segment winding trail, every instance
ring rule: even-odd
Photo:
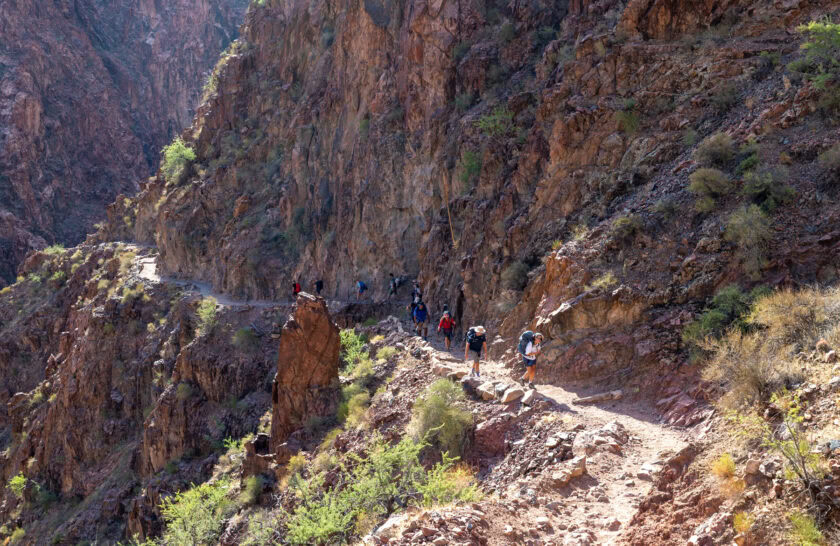
[[[587,477],[572,483],[571,491],[557,495],[563,506],[562,514],[539,508],[528,508],[528,517],[546,516],[557,526],[563,525],[593,532],[596,544],[615,544],[618,536],[636,512],[638,505],[652,487],[652,483],[640,475],[655,473],[669,456],[683,449],[691,441],[692,431],[661,425],[658,414],[651,406],[643,402],[623,400],[595,404],[577,405],[575,399],[597,393],[583,389],[569,390],[564,387],[537,383],[535,387],[538,394],[556,403],[558,413],[568,428],[583,424],[585,431],[595,430],[613,422],[620,423],[630,435],[630,440],[623,446],[621,455],[599,454],[590,458],[587,464]],[[135,260],[138,278],[151,283],[170,283],[215,299],[225,307],[278,307],[291,305],[292,301],[242,300],[214,291],[208,283],[158,275],[157,254],[147,248],[135,246],[139,253]],[[452,350],[446,351],[442,338],[433,333],[428,343],[433,349],[432,356],[457,370],[470,371],[471,365],[463,361],[463,346],[454,341]],[[481,365],[481,379],[489,381],[500,381],[512,384],[519,373],[494,360],[482,360]],[[402,315],[400,320],[405,330],[410,332],[413,325]],[[350,302],[331,301],[327,304],[333,309]]]

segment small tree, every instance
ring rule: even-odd
[[[186,173],[189,166],[196,158],[196,154],[192,148],[187,146],[179,136],[170,144],[163,148],[163,160],[161,165],[161,169],[167,184],[178,184]]]
[[[502,137],[511,133],[513,129],[513,113],[505,107],[501,106],[495,108],[491,113],[483,116],[476,122],[476,126],[487,136],[494,137]]]
[[[715,209],[717,198],[730,194],[734,186],[728,176],[720,170],[712,168],[700,168],[689,176],[689,189],[697,198],[695,208],[700,212],[709,212]]]

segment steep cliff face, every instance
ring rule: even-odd
[[[202,105],[186,138],[198,156],[189,174],[178,180],[152,179],[138,199],[113,203],[103,238],[131,238],[158,246],[165,271],[206,281],[221,291],[263,298],[285,298],[291,278],[325,278],[329,294],[346,299],[359,278],[384,295],[389,271],[418,277],[435,312],[448,302],[460,324],[485,323],[508,341],[526,327],[547,329],[553,354],[571,366],[555,378],[616,380],[660,362],[679,363],[679,333],[699,303],[730,281],[809,281],[828,274],[829,253],[813,262],[787,255],[791,246],[817,233],[809,223],[790,220],[769,243],[767,267],[746,277],[737,246],[721,237],[730,213],[751,200],[731,197],[711,211],[697,211],[688,178],[699,165],[696,152],[704,138],[722,131],[733,136],[731,170],[753,150],[765,165],[774,169],[783,157],[786,181],[800,195],[799,208],[819,216],[821,184],[810,175],[829,140],[809,138],[806,152],[787,151],[784,144],[807,134],[800,121],[816,113],[816,93],[806,81],[792,82],[780,67],[799,54],[793,27],[827,12],[825,1],[788,3],[635,1],[629,2],[433,2],[381,3],[374,1],[332,4],[270,1],[250,13],[241,39],[219,68],[217,92]]]
[[[94,1],[33,2],[13,0],[0,6],[0,193],[0,211],[5,219],[0,226],[0,276],[5,282],[14,279],[14,270],[28,251],[54,242],[77,244],[102,216],[102,209],[120,193],[131,194],[157,163],[159,149],[189,122],[201,91],[202,75],[213,66],[220,51],[236,37],[248,0],[158,2],[139,0],[112,5]]]

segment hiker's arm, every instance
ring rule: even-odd
[[[465,354],[464,358],[465,362],[468,358],[468,353],[469,345],[468,341],[465,345]]]

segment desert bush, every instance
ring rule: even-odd
[[[412,412],[412,422],[411,426],[416,439],[430,442],[443,452],[456,456],[461,454],[467,438],[468,431],[472,425],[472,415],[457,405],[465,397],[459,385],[445,379],[440,379],[429,386],[415,403]]]
[[[760,159],[757,153],[751,153],[740,161],[735,171],[736,175],[741,176],[751,171],[757,167],[760,163]]]
[[[681,139],[684,146],[689,147],[693,146],[697,143],[698,135],[697,131],[692,128],[685,128],[682,134]]]
[[[716,133],[703,140],[698,146],[694,153],[694,158],[701,166],[712,167],[726,167],[734,157],[735,150],[732,138],[727,133]]]
[[[217,322],[217,313],[216,308],[217,302],[215,298],[211,297],[204,297],[198,306],[197,310],[198,322],[198,331],[199,335],[208,335],[213,329]]]
[[[190,398],[193,394],[193,389],[190,383],[182,382],[177,385],[176,391],[176,398],[180,401],[184,401]]]
[[[251,505],[256,504],[262,491],[264,483],[262,476],[250,476],[246,479],[239,498],[240,502],[245,505]]]
[[[712,474],[721,479],[728,479],[734,477],[736,469],[734,460],[729,453],[724,453],[712,462],[711,470]]]
[[[738,511],[733,516],[733,527],[737,534],[747,534],[750,530],[755,521],[755,517],[754,515],[744,511]]]
[[[63,244],[58,243],[49,246],[42,250],[42,252],[48,255],[56,255],[61,254],[66,250]]]
[[[232,344],[237,348],[244,351],[252,351],[258,346],[258,340],[255,333],[252,328],[246,327],[238,329],[233,335],[231,339]]]
[[[386,346],[381,348],[377,350],[376,357],[377,360],[388,360],[395,355],[397,351],[395,347]]]
[[[511,22],[507,21],[500,26],[499,35],[499,39],[501,43],[505,44],[509,42],[515,38],[516,34],[516,28]]]
[[[653,207],[654,212],[662,215],[665,220],[669,220],[675,217],[678,211],[677,204],[673,199],[667,198],[662,198],[655,203]]]
[[[223,528],[226,519],[231,516],[236,509],[235,503],[228,497],[230,482],[228,478],[222,478],[215,482],[196,485],[187,490],[166,498],[161,502],[160,509],[166,525],[162,538],[164,544],[182,544],[205,545],[215,544]]]
[[[710,102],[715,110],[719,113],[722,114],[731,109],[738,101],[740,90],[736,82],[728,81],[719,86],[713,93],[710,98]]]
[[[472,150],[464,150],[461,159],[461,173],[460,178],[463,184],[469,185],[480,175],[482,164],[481,157],[479,153]]]
[[[511,133],[513,129],[513,113],[504,106],[497,106],[491,113],[480,117],[475,125],[483,132],[485,136],[494,137],[502,137]]]
[[[799,511],[795,511],[788,514],[788,518],[791,525],[791,530],[790,537],[792,542],[798,546],[822,546],[826,543],[823,534],[819,529],[813,517],[804,512]]]
[[[162,151],[163,158],[161,165],[161,169],[167,184],[172,184],[176,185],[181,183],[183,177],[187,174],[188,168],[192,162],[196,159],[196,155],[193,149],[187,145],[179,136],[170,144],[164,147]]]
[[[623,104],[621,109],[615,113],[615,117],[621,131],[629,135],[635,134],[640,126],[640,118],[637,109],[636,101],[632,99],[626,99]]]
[[[719,290],[714,296],[702,314],[685,328],[683,332],[683,340],[689,343],[700,343],[708,337],[720,337],[729,329],[735,328],[744,332],[749,330],[748,316],[753,302],[770,292],[765,286],[760,286],[747,293],[743,292],[738,285],[732,284]]]
[[[366,414],[370,400],[370,394],[356,383],[353,384],[343,389],[342,398],[337,411],[337,418],[340,423],[355,427],[362,425],[366,419]]]
[[[695,208],[700,212],[709,212],[715,209],[717,198],[727,195],[733,190],[733,186],[732,182],[726,174],[719,170],[714,168],[700,168],[690,175],[689,180],[689,189],[696,197]]]
[[[795,191],[791,186],[784,184],[783,179],[787,177],[786,171],[780,167],[749,171],[744,176],[744,183],[741,190],[742,194],[749,198],[761,207],[764,211],[771,212],[780,205],[792,201],[795,196]]]
[[[27,482],[27,478],[20,471],[18,474],[12,477],[7,485],[7,489],[9,489],[18,500],[22,499]]]
[[[819,155],[819,162],[824,171],[826,172],[829,182],[833,184],[839,182],[840,182],[840,144],[837,144]]]
[[[737,210],[731,214],[727,222],[726,229],[724,236],[727,241],[732,242],[736,245],[739,259],[745,271],[752,279],[760,278],[760,273],[766,262],[766,253],[773,234],[770,219],[757,205],[751,205]]]
[[[838,87],[840,75],[840,24],[834,23],[828,18],[816,21],[812,21],[797,28],[797,30],[808,38],[801,46],[804,55],[787,66],[790,70],[801,75],[813,83],[815,88],[823,92],[822,105],[825,109],[834,110],[840,105],[840,94]]]
[[[376,436],[366,456],[350,454],[347,462],[339,466],[340,475],[339,482],[347,485],[341,488],[325,488],[323,474],[315,475],[312,479],[295,481],[293,487],[300,502],[289,515],[286,526],[287,540],[292,544],[339,544],[348,542],[354,533],[371,528],[374,522],[381,521],[406,506],[435,502],[435,497],[452,501],[476,500],[478,494],[473,484],[460,473],[451,471],[455,459],[446,456],[428,472],[420,464],[420,453],[426,444],[405,438],[393,446]]]
[[[474,100],[473,94],[469,92],[464,93],[459,95],[455,98],[455,105],[458,111],[462,112],[468,110],[472,104]]]
[[[466,55],[470,49],[471,45],[465,42],[458,42],[453,48],[453,58],[456,63],[460,62]]]
[[[24,529],[20,527],[16,527],[11,534],[9,538],[8,544],[11,545],[20,543],[24,540],[26,533]]]
[[[368,340],[364,335],[357,334],[353,329],[345,329],[340,331],[340,358],[342,365],[342,371],[347,374],[351,373],[361,360],[368,359],[367,353],[363,350]]]
[[[598,289],[603,290],[608,290],[617,284],[617,280],[615,276],[612,272],[606,272],[598,277],[589,284],[586,288],[589,290],[594,290]]]
[[[520,291],[524,289],[527,284],[528,266],[520,261],[514,261],[503,270],[501,274],[502,285],[506,288],[512,290]]]
[[[418,492],[422,499],[419,504],[427,508],[449,504],[456,501],[467,502],[474,502],[480,500],[481,496],[480,492],[475,485],[475,477],[471,470],[463,465],[448,467],[444,465],[437,465],[427,473],[425,483],[418,484]]]
[[[620,216],[614,220],[611,226],[611,234],[617,239],[626,241],[637,233],[641,229],[642,225],[638,217],[634,215],[630,215],[626,216]]]
[[[249,515],[248,520],[247,530],[244,537],[241,538],[241,546],[263,546],[268,545],[281,544],[281,537],[277,534],[283,527],[283,521],[280,514],[261,512]]]

